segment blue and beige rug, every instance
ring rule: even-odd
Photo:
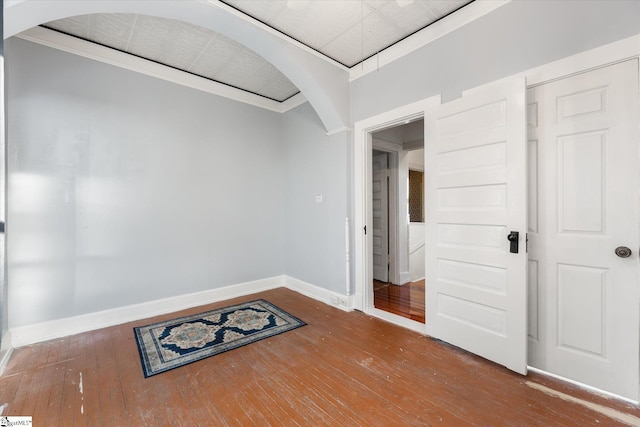
[[[288,331],[306,325],[302,321],[264,300],[257,300],[197,314],[160,322],[140,327],[133,327],[142,364],[144,376],[148,377],[172,369]]]

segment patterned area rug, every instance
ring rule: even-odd
[[[142,364],[144,376],[147,377],[266,338],[306,325],[302,321],[264,300],[257,300],[189,316],[160,322],[141,327],[133,327]]]

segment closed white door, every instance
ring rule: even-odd
[[[372,238],[373,248],[373,279],[387,283],[389,278],[389,261],[388,216],[388,153],[374,151],[373,155],[372,176],[372,188],[373,234]]]
[[[525,374],[526,370],[527,257],[525,248],[526,218],[526,155],[525,84],[523,78],[493,84],[465,93],[462,98],[425,111],[426,280],[427,286],[426,333]],[[521,237],[512,250],[508,237],[514,231]]]
[[[530,294],[529,349],[530,364],[537,368],[636,400],[638,396],[639,344],[639,279],[639,221],[638,198],[640,169],[638,158],[638,62],[633,60],[535,87],[528,91],[530,241]],[[628,258],[616,256],[616,247],[628,247],[632,252]]]

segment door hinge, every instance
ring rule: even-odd
[[[367,227],[365,224],[364,229],[364,233],[366,236],[367,232]]]

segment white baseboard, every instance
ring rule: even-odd
[[[155,316],[238,297],[279,287],[285,286],[284,276],[277,276],[263,279],[164,299],[87,314],[30,325],[12,328],[11,333],[13,347],[19,347],[35,343],[67,336]]]
[[[592,393],[598,394],[607,398],[613,398],[628,402],[634,405],[638,405],[638,401],[633,399],[618,395],[614,393],[591,386],[547,371],[537,368],[531,366],[527,366],[527,370],[562,381],[576,386],[586,390]]]
[[[353,304],[353,296],[348,296],[329,290],[289,276],[284,276],[284,282],[286,287],[301,294],[345,311],[351,311],[354,309]]]
[[[296,292],[324,303],[346,311],[353,311],[353,296],[346,296],[320,287],[289,276],[282,275],[205,291],[137,304],[103,311],[13,328],[9,332],[11,349],[49,340],[107,327],[182,310],[251,294],[284,286]],[[8,359],[8,354],[3,354],[1,363]]]
[[[0,353],[0,375],[1,377],[8,364],[11,355],[13,350],[12,335],[10,331],[6,331],[1,340]]]
[[[410,271],[405,271],[407,272],[400,272],[400,284],[402,284],[403,285],[411,282],[411,275]]]

